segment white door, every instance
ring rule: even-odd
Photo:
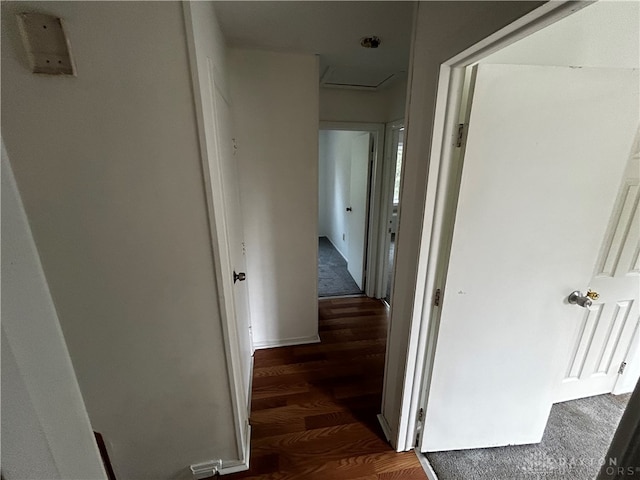
[[[442,292],[440,325],[425,414],[421,451],[437,451],[540,442],[561,376],[563,351],[570,343],[571,330],[585,310],[566,301],[571,291],[587,289],[614,204],[638,123],[638,71],[625,70],[503,65],[480,65],[477,72],[446,283]]]
[[[242,378],[245,398],[248,403],[250,397],[251,363],[250,359],[253,354],[247,285],[245,264],[246,265],[244,242],[243,220],[236,164],[237,160],[235,156],[236,146],[231,131],[232,120],[229,104],[214,81],[214,95],[215,129],[219,158],[221,187],[224,197],[224,214],[231,270],[230,275],[233,279],[233,296],[242,370]]]
[[[571,346],[567,351],[568,356],[565,364],[564,375],[555,397],[556,402],[611,392],[624,393],[632,391],[638,379],[637,369],[626,369],[627,365],[632,361],[632,339],[638,335],[640,275],[639,255],[640,251],[640,218],[638,214],[638,203],[640,199],[640,136],[637,136],[619,191],[607,233],[603,240],[594,276],[588,286],[600,295],[575,323]],[[624,375],[633,377],[624,381],[625,386],[616,384]]]
[[[368,182],[370,158],[370,133],[364,133],[352,139],[351,150],[351,164],[349,197],[350,203],[347,209],[347,216],[348,236],[347,240],[348,248],[348,263],[346,267],[360,289],[363,290],[364,280],[365,249],[366,243]]]
[[[203,120],[204,148],[207,155],[205,174],[209,176],[208,193],[212,199],[214,221],[212,230],[216,268],[219,278],[218,297],[226,320],[223,324],[229,342],[227,354],[232,377],[240,380],[239,384],[234,383],[234,395],[238,402],[241,416],[246,415],[250,397],[251,368],[253,352],[248,295],[246,286],[250,273],[245,270],[244,233],[235,155],[236,146],[232,134],[232,117],[222,69],[216,67],[213,52],[198,59],[197,69]]]

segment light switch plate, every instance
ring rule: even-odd
[[[70,49],[68,39],[65,33],[63,24],[60,18],[48,14],[30,12],[17,14],[19,27],[32,72],[53,75],[76,75],[75,68]]]

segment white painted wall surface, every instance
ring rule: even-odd
[[[314,56],[239,49],[229,49],[230,86],[236,125],[241,191],[244,213],[248,279],[254,343],[257,348],[273,345],[317,341],[317,335],[318,163],[318,59]]]
[[[5,480],[106,479],[82,397],[27,219],[3,144],[2,146],[2,409],[2,473]]]
[[[541,65],[556,66],[581,66],[607,68],[640,68],[640,1],[611,1],[603,0],[588,6],[562,20],[486,57],[479,63]]]
[[[398,79],[394,83],[383,89],[375,91],[329,88],[320,88],[320,121],[335,121],[369,123],[385,123],[403,118],[405,106],[407,79]]]
[[[401,209],[397,242],[395,281],[392,303],[393,307],[387,348],[382,413],[391,430],[392,441],[395,445],[399,433],[404,389],[403,380],[407,371],[407,361],[415,357],[415,344],[409,341],[412,324],[419,324],[422,320],[422,293],[415,290],[417,276],[424,273],[424,265],[419,263],[420,252],[429,252],[429,232],[423,233],[424,209],[433,123],[440,65],[444,62],[539,6],[544,2],[489,1],[484,2],[419,2],[418,7],[408,86],[411,103],[407,109],[405,139],[405,159],[402,177]]]
[[[25,3],[2,3],[2,132],[93,428],[103,433],[118,479],[191,479],[188,465],[214,458],[238,459],[216,290],[182,10],[180,2],[59,2]],[[29,73],[15,22],[15,12],[27,10],[48,12],[64,18],[78,72],[76,78],[39,76]]]
[[[348,244],[348,215],[345,209],[350,205],[351,146],[352,140],[363,132],[327,130],[320,130],[321,142],[320,170],[324,172],[325,183],[324,188],[325,195],[321,200],[320,210],[326,218],[326,236],[347,261],[349,257]]]
[[[386,123],[404,119],[407,99],[407,82],[405,78],[401,81],[399,81],[390,86],[387,93],[388,99],[387,118]]]

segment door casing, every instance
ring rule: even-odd
[[[380,275],[378,273],[383,266],[379,260],[379,251],[384,247],[380,242],[380,229],[385,227],[382,216],[383,165],[385,124],[379,123],[330,122],[320,122],[320,130],[358,131],[370,133],[373,140],[373,163],[370,168],[368,208],[365,249],[366,253],[364,283],[364,292],[368,297],[378,298],[376,295],[380,288],[378,284]]]
[[[380,237],[378,241],[381,247],[378,254],[378,265],[380,265],[376,282],[376,298],[384,298],[386,294],[388,273],[388,265],[387,258],[390,245],[390,237],[388,234],[388,229],[392,213],[393,192],[395,177],[396,161],[393,140],[394,133],[404,128],[404,120],[402,119],[385,124],[384,162],[383,171],[381,209],[380,215],[381,221],[379,232]],[[399,205],[398,212],[398,219],[400,214],[401,205]]]

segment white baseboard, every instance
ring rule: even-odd
[[[218,471],[219,475],[223,475],[235,473],[248,470],[249,469],[250,457],[251,449],[250,451],[251,426],[247,423],[246,429],[245,438],[246,439],[242,454],[242,460],[226,461],[222,461],[222,464]]]
[[[257,351],[257,349],[262,349],[279,347],[288,346],[308,344],[315,343],[319,343],[320,339],[318,334],[312,336],[306,337],[298,337],[285,339],[269,340],[264,341],[254,342],[254,347]]]
[[[437,475],[433,469],[430,463],[425,454],[418,451],[414,449],[414,452],[418,458],[428,479],[429,480],[439,480]]]
[[[330,236],[327,235],[326,237],[335,249],[348,264],[348,260],[341,250],[339,249],[333,241]]]
[[[391,442],[391,430],[388,423],[386,419],[382,413],[381,413],[377,415],[377,417],[378,421],[383,431],[385,437],[388,442]]]
[[[250,449],[251,427],[247,422],[245,434],[245,443],[243,447],[242,458],[239,460],[212,460],[189,466],[194,479],[200,479],[209,478],[216,475],[225,475],[245,471],[249,469],[250,457],[251,450]]]

